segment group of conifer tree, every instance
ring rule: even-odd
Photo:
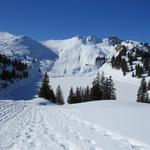
[[[19,60],[15,59],[11,59],[7,57],[4,55],[0,54],[0,69],[1,67],[0,75],[0,79],[3,81],[0,86],[0,90],[3,89],[7,88],[9,84],[12,84],[15,80],[20,79],[20,80],[24,79],[28,77],[28,66],[27,64],[22,62]],[[9,82],[6,82],[7,81]]]
[[[100,74],[101,73],[98,73],[92,84],[92,86],[90,89],[88,85],[86,88],[77,87],[75,92],[74,92],[72,87],[71,87],[67,102],[70,104],[83,102],[101,100],[115,100],[116,98],[115,89],[116,91],[114,83],[111,77],[108,78],[104,76],[104,73]],[[62,91],[60,85],[57,88],[55,94],[49,83],[49,77],[47,73],[45,73],[39,93],[39,96],[59,105],[63,105],[64,104],[64,100]]]
[[[132,77],[136,77],[141,78],[142,76],[142,74],[147,74],[147,76],[150,76],[150,67],[149,63],[150,59],[150,53],[136,47],[133,48],[129,51],[127,51],[127,47],[123,45],[117,56],[113,56],[111,59],[111,62],[112,68],[119,69],[123,70],[122,71],[124,76],[129,72],[131,71],[132,73]],[[140,63],[136,64],[134,70],[133,67],[133,62],[136,61],[140,61]],[[141,63],[142,65],[139,64]]]
[[[139,86],[137,97],[137,102],[148,103],[150,103],[150,100],[148,91],[150,91],[150,82],[149,80],[148,84],[146,80],[144,76],[141,81],[140,88]]]
[[[49,77],[47,73],[45,73],[44,78],[43,78],[41,87],[39,93],[39,97],[45,98],[45,99],[49,100],[49,101],[59,105],[63,105],[64,104],[64,100],[61,88],[60,86],[57,87],[56,92],[55,94],[52,88],[49,83]]]
[[[122,46],[122,48],[118,55],[117,56],[113,56],[111,59],[112,68],[119,69],[121,69],[123,73],[124,77],[128,71],[129,73],[129,70],[127,62],[125,58],[126,57],[127,49],[125,46]]]
[[[116,91],[114,83],[111,77],[111,76],[108,78],[104,76],[104,73],[100,74],[101,73],[98,73],[92,84],[92,86],[90,89],[88,85],[86,88],[77,87],[75,92],[74,92],[72,87],[71,87],[67,102],[70,104],[77,103],[85,102],[89,101],[104,100],[115,100],[116,98],[115,89]]]
[[[75,93],[74,91],[72,87],[71,87],[67,102],[70,104],[84,102],[90,101],[90,90],[88,85],[86,88],[77,87]]]

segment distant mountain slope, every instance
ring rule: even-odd
[[[125,76],[130,73],[131,75],[132,73],[132,77],[136,77],[140,78],[143,76],[150,76],[150,45],[147,43],[142,43],[134,41],[123,41],[115,47],[116,51],[116,53],[111,59],[110,63],[112,67],[113,68],[118,70],[122,70],[123,75]]]
[[[131,40],[122,40],[119,38],[115,36],[113,36],[103,39],[93,36],[77,36],[70,39],[62,40],[50,40],[42,42],[44,45],[51,49],[59,55],[59,57],[55,63],[55,64],[51,72],[52,77],[53,76],[60,76],[77,75],[90,74],[96,71],[106,62],[110,60],[111,60],[112,56],[116,56],[120,55],[120,60],[118,61],[122,66],[122,62],[121,59],[125,59],[128,64],[128,72],[135,70],[135,63],[144,64],[143,60],[144,56],[142,55],[147,55],[147,57],[146,61],[148,62],[150,59],[149,55],[150,51],[150,45],[147,43],[143,43]],[[131,60],[127,56],[127,55],[133,57],[134,57],[133,66],[131,64]],[[126,56],[122,55],[123,48],[126,49]],[[140,62],[140,57],[143,58]],[[136,58],[132,55],[135,55],[136,53]],[[115,69],[118,69],[116,65]],[[147,73],[144,71],[143,69],[143,73]],[[120,69],[123,67],[118,67]]]
[[[107,39],[101,39],[97,37],[91,36],[87,36],[83,37],[81,36],[77,36],[70,39],[62,40],[51,40],[42,42],[43,44],[54,51],[59,54],[59,58],[56,62],[52,70],[52,75],[60,76],[67,75],[71,75],[78,74],[78,75],[82,74],[86,74],[95,71],[110,57],[114,54],[115,54],[115,50],[114,46],[122,41],[119,38],[115,37],[105,38]]]
[[[40,60],[45,59],[55,60],[57,57],[57,55],[52,51],[48,48],[44,46],[37,41],[32,39],[32,38],[25,36],[17,36],[7,33],[0,33],[0,53],[3,54],[10,56],[16,57],[29,56],[36,58]]]
[[[29,99],[33,97],[37,94],[38,90],[38,82],[40,82],[42,76],[40,75],[45,71],[50,71],[55,61],[58,57],[57,54],[52,51],[37,41],[29,37],[25,36],[18,36],[5,32],[0,32],[0,53],[1,55],[5,55],[8,59],[21,61],[22,62],[28,65],[30,71],[28,73],[28,77],[24,80],[15,80],[15,81],[12,85],[8,87],[3,89],[0,94],[0,99],[25,99]],[[5,66],[6,71],[4,70],[3,72],[8,74],[12,74],[11,70],[13,70],[9,67],[10,65],[6,68]],[[4,63],[3,66],[0,63],[0,70],[2,70],[5,65]],[[9,73],[5,72],[9,69],[10,73],[8,72]],[[1,73],[0,71],[0,76],[2,75],[2,71]],[[7,82],[3,83],[6,84]]]
[[[11,98],[11,97],[19,99],[21,98],[26,99],[30,99],[30,97],[36,95],[38,90],[37,87],[42,76],[41,76],[45,71],[49,72],[50,76],[71,76],[76,75],[78,76],[95,74],[98,70],[106,72],[106,74],[114,76],[116,80],[123,81],[125,78],[129,81],[131,81],[126,78],[131,78],[134,72],[135,77],[140,77],[136,73],[136,65],[140,64],[140,67],[143,67],[143,74],[150,74],[150,45],[147,43],[142,43],[134,41],[128,40],[122,40],[116,36],[112,36],[107,38],[102,39],[98,37],[92,36],[76,36],[72,38],[64,40],[50,40],[42,42],[39,42],[29,37],[25,36],[18,36],[5,32],[0,32],[0,54],[4,54],[6,56],[11,59],[17,59],[27,64],[32,69],[29,73],[29,78],[25,81],[20,84],[18,83],[10,89],[1,94],[0,99],[3,94],[3,98]],[[122,61],[124,58],[128,70],[122,71]],[[112,67],[112,63],[116,62],[116,60],[111,61],[113,57],[119,57],[119,62]],[[25,92],[27,88],[29,90],[30,96],[27,97]],[[126,49],[124,53],[124,49]],[[31,90],[34,89],[34,91]]]

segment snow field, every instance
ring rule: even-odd
[[[58,85],[60,85],[62,89],[64,98],[67,104],[67,99],[69,94],[70,88],[73,87],[74,91],[76,90],[77,86],[80,87],[80,86],[84,88],[87,86],[91,87],[93,80],[96,77],[94,76],[76,76],[72,77],[61,77],[51,78],[50,76],[50,84],[54,90],[55,91]],[[131,101],[135,102],[136,100],[137,95],[137,91],[139,87],[139,83],[138,82],[134,82],[134,79],[133,81],[129,83],[129,82],[125,77],[123,81],[118,81],[117,78],[115,78],[113,77],[115,85],[116,90],[117,100],[122,101]],[[105,74],[108,76],[110,76],[107,73]]]
[[[127,134],[121,127],[118,121],[121,117],[121,115],[116,116],[114,115],[114,121],[118,122],[116,128],[114,128],[114,123],[107,125],[107,124],[112,116],[110,114],[116,114],[113,110],[117,108],[118,104],[123,110],[133,112],[129,109],[129,105],[134,111],[134,104],[133,106],[129,103],[120,103],[114,104],[113,101],[99,102],[88,103],[82,104],[61,106],[57,106],[52,104],[47,105],[47,102],[42,99],[36,99],[27,102],[23,101],[14,102],[10,101],[2,102],[0,104],[0,150],[21,150],[19,149],[27,150],[39,150],[41,149],[46,150],[50,149],[55,150],[116,150],[149,150],[150,146],[147,143],[149,138],[149,134],[145,132],[148,125],[144,127],[144,125],[146,122],[146,118],[142,120],[142,126],[146,129],[142,129],[147,139],[145,144],[143,136],[139,137],[133,132],[131,134]],[[149,108],[144,104],[140,112],[145,114],[149,112]],[[127,113],[125,116],[126,120],[122,123],[128,128],[129,122],[125,122],[130,118]],[[107,108],[107,112],[105,119],[102,117]],[[139,131],[140,127],[141,126],[137,126]],[[41,102],[45,102],[44,106]],[[96,115],[98,111],[100,115]],[[136,122],[139,123],[140,119]],[[111,109],[108,111],[109,107]],[[134,114],[132,117],[136,116]],[[136,106],[139,107],[139,105]]]

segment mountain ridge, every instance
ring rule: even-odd
[[[102,39],[96,36],[79,36],[79,35],[69,39],[61,40],[51,40],[40,42],[44,45],[51,49],[59,55],[59,58],[57,59],[51,72],[52,76],[65,76],[86,74],[92,72],[96,71],[105,63],[103,59],[102,62],[100,59],[104,57],[108,60],[114,55],[115,55],[122,49],[118,48],[123,45],[127,47],[127,49],[131,50],[132,48],[137,47],[141,49],[142,50],[149,51],[147,47],[149,44],[144,43],[136,41],[130,40],[123,40],[116,36],[111,36]]]
[[[0,32],[0,53],[14,57],[25,58],[23,57],[27,56],[31,58],[38,59],[41,61],[45,60],[49,60],[53,61],[50,66],[51,69],[47,69],[52,72],[51,73],[52,76],[62,76],[79,75],[90,74],[96,71],[106,62],[111,59],[112,55],[117,55],[118,51],[121,51],[121,47],[123,46],[127,47],[128,51],[129,51],[135,47],[145,51],[150,51],[149,44],[131,40],[123,40],[115,35],[104,38],[100,38],[97,36],[87,35],[89,36],[84,36],[78,35],[68,39],[61,40],[57,40],[37,41],[30,37],[22,35],[18,36],[11,34],[7,32]],[[42,63],[43,66],[43,61]]]

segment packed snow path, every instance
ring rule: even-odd
[[[27,102],[22,101],[18,102],[7,101],[0,103],[0,150],[45,150],[106,150],[150,150],[150,147],[147,145],[134,139],[128,138],[122,135],[117,134],[110,130],[106,129],[87,121],[82,119],[76,115],[76,110],[68,107],[63,106],[47,105],[42,105],[46,103],[41,103],[37,104],[29,101]]]

